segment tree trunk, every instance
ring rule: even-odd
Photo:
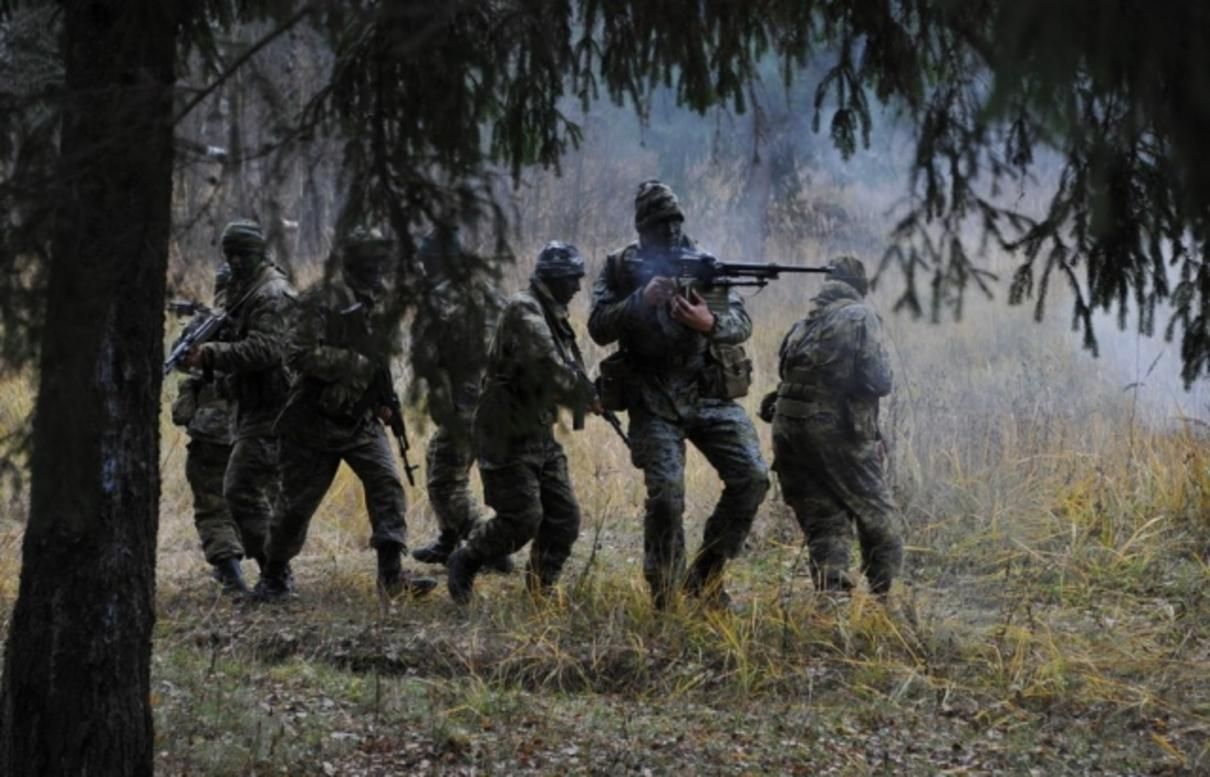
[[[151,775],[153,770],[153,734],[149,699],[151,635],[154,618],[155,548],[158,517],[158,428],[164,296],[172,177],[172,94],[177,4],[169,0],[76,0],[63,3],[66,78],[58,176],[50,195],[57,205],[34,431],[30,517],[24,540],[19,592],[9,631],[0,701],[0,773],[10,775]]]

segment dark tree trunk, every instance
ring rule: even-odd
[[[172,162],[172,98],[177,4],[171,0],[72,0],[63,4],[66,85],[58,177],[53,192],[59,208],[54,233],[32,459],[31,513],[24,541],[20,587],[8,637],[0,702],[0,775],[151,775],[153,765],[153,734],[149,702],[151,635],[154,618],[155,548],[158,514],[158,426],[165,272],[169,233]]]

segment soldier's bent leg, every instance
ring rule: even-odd
[[[376,424],[374,435],[361,444],[342,452],[343,458],[362,482],[372,532],[370,544],[375,548],[387,545],[398,545],[401,549],[406,547],[405,497],[403,488],[385,427]]]
[[[724,486],[720,499],[704,527],[703,541],[699,555],[705,559],[715,558],[728,559],[738,554],[750,530],[757,512],[769,488],[769,471],[761,454],[759,439],[750,419],[739,404],[729,401],[703,402],[700,412],[687,429],[688,438],[703,454],[722,479]]]
[[[651,414],[636,411],[631,413],[629,432],[634,466],[643,470],[646,489],[644,528],[644,574],[658,608],[666,606],[683,573],[685,544],[683,526],[684,498],[684,470],[685,450],[683,433],[678,426]]]
[[[237,527],[229,511],[223,492],[224,477],[231,451],[231,446],[191,439],[187,448],[185,471],[192,492],[194,509],[194,521],[206,560],[209,564],[215,564],[229,558],[240,559],[243,555],[243,548]]]
[[[340,463],[340,454],[314,448],[288,439],[282,446],[282,509],[275,515],[265,553],[270,563],[285,564],[299,554],[304,546],[310,521],[332,483]]]
[[[581,516],[568,471],[566,458],[561,448],[556,445],[549,458],[543,463],[539,476],[542,519],[531,547],[530,572],[533,577],[531,581],[544,590],[556,582],[579,534],[581,523]]]
[[[469,559],[481,565],[490,559],[517,551],[536,536],[543,517],[538,468],[528,463],[519,462],[505,467],[481,468],[485,500],[496,513],[491,519],[475,528],[461,552]]]
[[[279,463],[279,438],[266,436],[241,439],[234,444],[225,474],[223,488],[224,496],[233,519],[239,530],[245,556],[251,558],[262,556],[270,524],[274,514],[280,476]]]

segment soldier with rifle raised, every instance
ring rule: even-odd
[[[644,571],[656,608],[667,608],[679,588],[710,606],[729,607],[730,599],[722,585],[725,563],[739,552],[769,486],[769,475],[752,422],[735,399],[748,393],[752,367],[742,348],[753,327],[735,285],[761,285],[784,272],[804,271],[782,265],[729,265],[701,252],[683,230],[684,215],[671,188],[656,180],[640,183],[635,201],[635,222],[639,240],[610,255],[594,286],[589,333],[599,345],[617,343],[620,349],[602,362],[599,389],[604,408],[628,411],[633,464],[643,470],[645,480]],[[685,574],[684,489],[686,439],[696,446],[720,475],[724,485],[721,497],[705,524],[702,543],[691,566]]]
[[[475,528],[465,545],[448,558],[448,585],[452,600],[463,605],[470,600],[476,575],[488,561],[516,551],[532,541],[526,577],[527,590],[538,596],[552,589],[579,533],[581,516],[569,476],[566,457],[552,430],[560,405],[573,410],[576,428],[581,427],[585,410],[599,410],[568,320],[567,305],[580,289],[585,261],[574,246],[558,241],[547,244],[539,256],[528,288],[510,298],[502,313],[490,346],[482,393],[475,415],[474,431],[485,498],[497,515]]]
[[[276,509],[279,490],[279,439],[273,427],[289,388],[289,376],[283,359],[295,303],[295,292],[281,271],[268,259],[263,231],[255,221],[239,220],[227,224],[221,236],[221,248],[232,275],[227,295],[231,306],[210,316],[181,343],[165,365],[166,375],[177,362],[204,375],[222,374],[222,392],[233,404],[232,436],[233,445],[223,480],[223,495],[235,527],[224,555],[235,559],[235,567],[226,562],[228,579],[223,582],[234,590],[242,590],[243,582],[235,578],[239,558],[255,558],[263,567],[266,536]]]
[[[404,592],[419,596],[433,590],[437,581],[404,570],[400,559],[406,548],[405,495],[385,425],[396,431],[409,481],[412,467],[408,462],[401,412],[388,367],[398,327],[382,313],[386,270],[390,261],[392,244],[375,230],[357,229],[341,245],[341,278],[317,285],[303,297],[299,323],[287,357],[295,376],[286,405],[277,422],[277,428],[288,442],[283,451],[283,509],[273,522],[267,547],[267,564],[255,592],[259,600],[281,599],[293,591],[290,562],[301,552],[311,519],[328,490],[343,460],[362,482],[372,531],[370,543],[377,553],[377,585],[382,595],[392,598]]]

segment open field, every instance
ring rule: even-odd
[[[409,774],[413,773],[1190,774],[1210,772],[1210,441],[1204,419],[1172,420],[1163,392],[1122,390],[1130,380],[1112,359],[1092,360],[1061,326],[1030,324],[1027,312],[996,305],[975,306],[962,323],[937,328],[888,316],[899,385],[883,416],[909,552],[903,580],[885,609],[863,594],[835,600],[811,592],[797,528],[774,488],[729,579],[738,614],[705,614],[686,604],[664,618],[652,613],[641,581],[641,479],[608,426],[592,420],[583,434],[561,429],[585,516],[584,530],[555,599],[534,603],[524,596],[520,577],[482,576],[473,607],[459,612],[441,589],[427,600],[381,608],[373,591],[373,559],[357,481],[345,470],[316,518],[306,553],[295,563],[301,597],[279,608],[244,607],[218,596],[198,550],[183,473],[184,439],[164,418],[159,615],[153,669],[160,774]],[[758,374],[749,409],[774,385],[776,344],[812,288],[792,279],[752,299]],[[719,489],[701,457],[690,453],[687,519],[691,550]],[[0,534],[0,596],[6,613],[15,597],[21,527],[11,510]],[[426,541],[436,531],[422,489],[409,489],[412,541]],[[29,391],[14,381],[0,385],[7,420],[27,413]],[[411,420],[417,459],[428,431],[418,413]]]

